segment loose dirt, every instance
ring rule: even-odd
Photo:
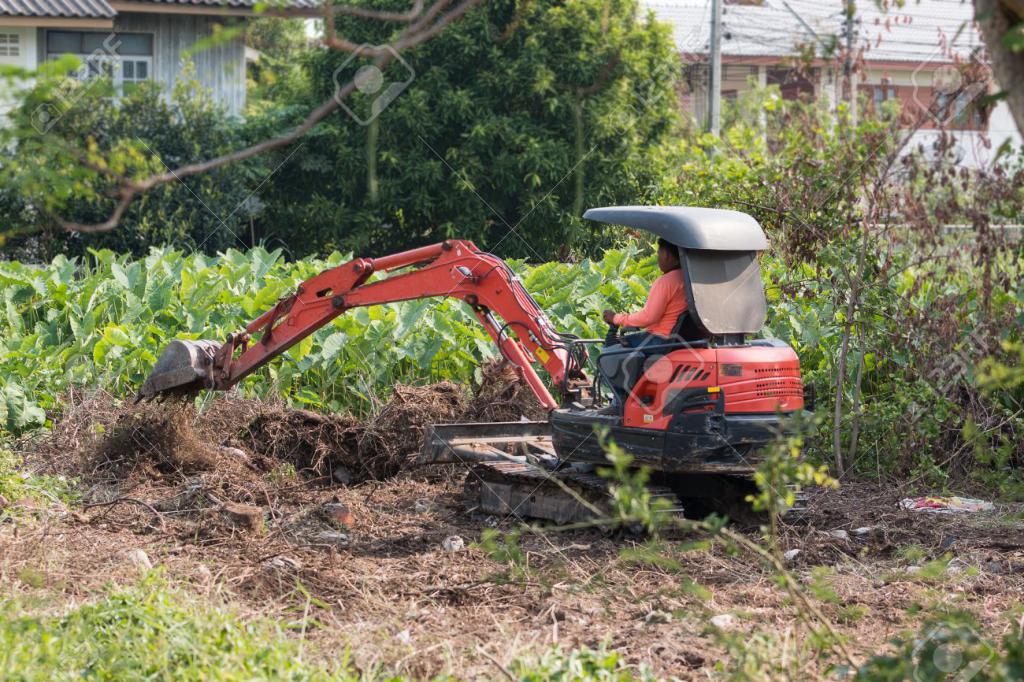
[[[407,460],[418,452],[423,426],[438,420],[528,418],[520,388],[491,386],[468,397],[454,384],[398,388],[392,401],[366,423],[227,396],[216,399],[201,413],[175,405],[127,406],[102,393],[70,395],[67,409],[49,436],[17,445],[33,471],[75,477],[81,503],[28,506],[11,523],[0,523],[0,582],[11,592],[61,594],[78,603],[111,582],[134,582],[140,571],[128,552],[140,549],[173,581],[205,594],[226,596],[251,613],[290,619],[309,607],[319,625],[305,634],[329,653],[350,648],[356,665],[366,671],[378,666],[419,678],[442,674],[496,679],[512,658],[550,646],[608,645],[660,675],[705,679],[727,651],[709,623],[714,615],[731,614],[734,634],[770,633],[780,642],[776,654],[799,658],[809,678],[824,672],[814,658],[791,644],[806,634],[788,596],[760,561],[717,544],[687,548],[693,537],[670,537],[660,548],[662,561],[645,560],[646,542],[588,531],[560,534],[526,532],[520,541],[521,561],[515,566],[496,560],[479,544],[486,529],[521,530],[520,519],[467,514],[461,498],[463,470],[447,466],[406,469]],[[799,550],[789,565],[800,581],[835,593],[819,605],[861,660],[919,625],[914,606],[954,606],[972,611],[997,636],[1008,627],[1004,614],[1024,596],[1024,555],[1021,508],[1001,506],[997,513],[946,517],[902,511],[894,502],[901,492],[852,482],[839,490],[811,494],[806,524],[783,528],[783,550]],[[948,554],[955,558],[941,575],[921,575],[914,567]],[[452,552],[442,546],[449,536],[461,536],[467,548]],[[495,367],[492,376],[515,382],[515,376]]]

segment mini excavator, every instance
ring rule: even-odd
[[[480,250],[471,241],[451,240],[379,258],[359,258],[317,274],[226,341],[174,340],[165,349],[137,395],[141,399],[227,389],[352,308],[431,297],[450,297],[464,301],[549,414],[546,421],[433,425],[427,429],[419,463],[467,463],[471,468],[465,484],[469,508],[490,514],[529,517],[563,523],[584,520],[608,501],[609,490],[594,468],[607,463],[601,432],[632,456],[634,465],[649,468],[651,496],[668,500],[668,509],[693,515],[716,512],[742,518],[762,449],[787,428],[788,418],[806,409],[798,356],[790,346],[778,340],[753,338],[766,322],[766,303],[757,255],[769,246],[763,230],[753,217],[737,211],[691,207],[607,207],[587,210],[585,219],[650,232],[679,248],[688,305],[668,342],[641,352],[618,345],[615,326],[605,339],[584,339],[558,331],[504,260]],[[628,397],[609,411],[606,397],[615,388]],[[548,373],[549,384],[537,372],[538,363]]]

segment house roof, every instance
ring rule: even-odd
[[[950,61],[948,51],[941,46],[948,43],[954,52],[964,55],[982,47],[983,43],[973,19],[973,3],[956,0],[920,0],[884,13],[871,2],[857,3],[855,40],[866,61],[922,63]],[[732,4],[727,1],[723,7],[722,52],[725,57],[782,57],[795,55],[797,44],[814,44],[817,56],[824,56],[824,45],[832,39],[842,40],[844,35],[844,0],[761,0],[760,4]],[[709,49],[711,3],[707,0],[641,0],[642,7],[653,12],[657,19],[671,25],[677,48],[683,53],[706,54]]]
[[[76,18],[111,19],[120,12],[133,11],[158,11],[162,7],[187,12],[189,7],[207,11],[219,8],[227,10],[254,10],[262,0],[131,0],[125,1],[109,0],[0,0],[0,17]],[[286,7],[288,11],[312,11],[320,6],[318,0],[287,0]],[[267,10],[271,10],[275,7],[271,3]]]
[[[113,18],[116,14],[115,10],[104,0],[0,0],[0,16],[35,17],[56,17],[95,18]]]
[[[258,4],[265,6],[269,10],[275,8],[275,3],[264,0],[140,0],[139,5],[150,4],[157,5],[191,6],[210,7],[223,7],[253,9]],[[283,4],[288,9],[316,9],[320,8],[319,0],[289,0]]]

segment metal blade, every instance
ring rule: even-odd
[[[177,340],[170,342],[158,359],[150,375],[140,388],[136,396],[136,402],[143,399],[152,399],[158,396],[176,395],[193,393],[213,385],[212,366],[214,355],[222,344],[209,340]]]

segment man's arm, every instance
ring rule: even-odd
[[[625,313],[614,313],[610,311],[605,311],[604,318],[606,322],[620,326],[647,328],[661,320],[669,303],[669,289],[667,280],[662,276],[654,283],[648,297],[646,305],[638,312],[629,314]]]

